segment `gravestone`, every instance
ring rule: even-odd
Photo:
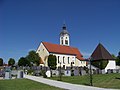
[[[66,67],[66,70],[64,70],[64,75],[67,76],[71,76],[71,67]]]
[[[23,78],[23,71],[18,71],[17,78]]]
[[[79,71],[78,67],[74,67],[74,76],[78,76],[79,75]]]
[[[49,71],[47,71],[46,74],[47,77],[51,77],[51,72]]]
[[[55,73],[56,73],[56,76],[59,76],[59,71],[57,69]]]
[[[105,70],[101,70],[102,72],[102,74],[106,74]]]
[[[85,70],[81,70],[81,75],[87,75],[87,74]]]
[[[0,77],[3,76],[3,70],[0,70]]]
[[[17,75],[18,71],[17,73],[17,70],[12,70],[11,73],[13,75]]]
[[[95,71],[94,69],[93,74],[98,74],[96,69]]]
[[[96,69],[96,74],[102,74],[102,70],[98,69]],[[103,72],[104,72],[104,71],[103,70]]]
[[[118,73],[120,73],[120,69],[118,69]]]
[[[71,76],[71,70],[65,70],[65,76]]]
[[[36,69],[39,70],[42,68],[39,66],[38,65]]]
[[[107,73],[110,74],[111,73],[110,69],[107,69]]]
[[[113,69],[113,73],[117,73],[117,70],[115,69]]]
[[[52,75],[56,75],[56,70],[52,70]]]
[[[116,73],[120,73],[120,69],[116,69]]]
[[[5,70],[5,79],[11,79],[11,71],[10,67],[6,67]]]
[[[40,76],[40,70],[35,70],[34,73],[35,76]]]
[[[11,72],[5,72],[5,79],[11,79]]]

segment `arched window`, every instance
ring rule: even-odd
[[[60,63],[59,58],[61,56],[58,56],[58,63]]]
[[[63,40],[61,42],[63,45]]]
[[[68,56],[68,64],[70,64],[69,58],[70,59]]]
[[[65,40],[65,44],[67,45],[68,44],[68,40]]]
[[[63,58],[63,63],[65,63],[64,59],[66,58],[64,56]]]

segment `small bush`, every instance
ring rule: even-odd
[[[40,73],[40,75],[44,77],[44,78],[48,78],[47,77],[45,70],[41,70]]]
[[[109,60],[100,60],[98,61],[93,61],[91,64],[96,67],[102,70],[103,69],[105,69],[106,65],[107,67],[108,61]]]
[[[28,74],[32,75],[34,71],[30,69],[29,71],[28,69]]]

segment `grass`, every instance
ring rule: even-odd
[[[62,89],[55,87],[44,84],[30,80],[26,79],[13,79],[11,80],[0,80],[0,90],[62,90]]]
[[[105,74],[93,75],[93,86],[98,87],[105,88],[109,88],[120,89],[120,74],[116,73],[117,74]],[[65,82],[76,84],[89,85],[90,83],[89,84],[90,80],[88,75],[85,76],[72,76],[70,77],[62,76],[62,81]],[[51,78],[50,79],[58,80],[60,78],[58,77],[53,77]]]

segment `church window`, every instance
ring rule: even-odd
[[[74,62],[73,63],[74,65]]]
[[[63,45],[63,41],[62,39],[62,43]]]
[[[58,63],[60,63],[59,59],[59,55],[58,58]]]
[[[64,58],[66,57],[63,57],[63,63],[65,63]]]
[[[69,58],[70,59],[68,56],[68,64],[70,64]]]
[[[65,44],[67,45],[68,44],[68,40],[65,40]]]
[[[67,40],[67,37],[66,38]]]

